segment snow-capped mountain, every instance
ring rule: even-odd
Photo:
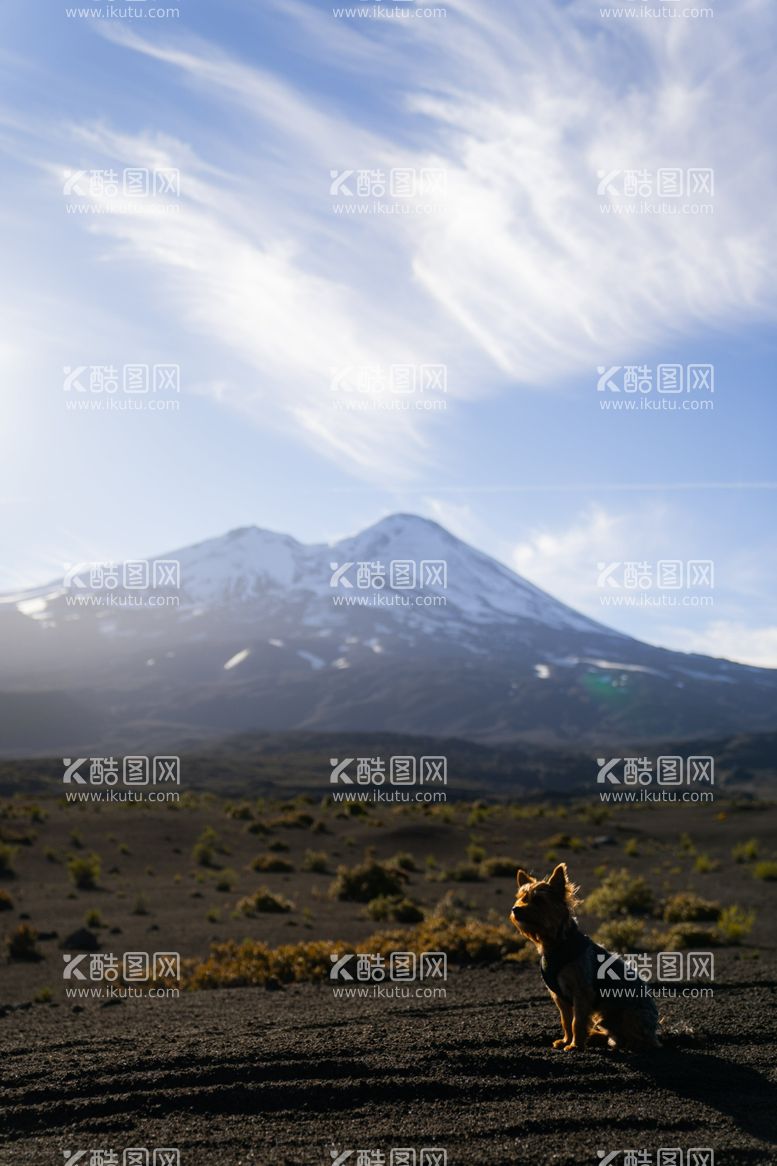
[[[523,739],[568,744],[643,741],[775,727],[777,672],[650,647],[575,612],[429,520],[397,514],[333,545],[304,545],[288,536],[250,527],[160,556],[146,564],[72,565],[64,581],[0,599],[0,635],[5,649],[0,665],[0,747],[7,754],[102,744],[111,749],[161,740],[173,744],[243,730],[307,729],[385,731],[499,741]]]

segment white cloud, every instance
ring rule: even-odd
[[[381,365],[447,361],[458,373],[450,378],[450,395],[471,398],[515,382],[546,384],[561,375],[590,374],[597,363],[624,360],[698,328],[774,312],[775,272],[767,261],[777,233],[777,205],[763,196],[773,185],[775,162],[769,146],[777,68],[758,43],[768,8],[761,2],[735,4],[702,26],[692,21],[601,22],[589,2],[516,9],[508,2],[483,5],[466,1],[445,19],[393,25],[382,38],[320,20],[321,11],[296,2],[288,12],[289,30],[307,21],[307,41],[345,52],[344,79],[370,55],[373,74],[390,84],[394,112],[377,125],[360,103],[322,96],[179,31],[150,41],[116,25],[101,30],[121,46],[149,57],[160,70],[246,118],[256,145],[253,158],[191,122],[196,149],[168,138],[149,141],[81,126],[81,139],[120,157],[166,158],[183,166],[186,197],[177,218],[104,216],[99,228],[160,273],[168,314],[225,349],[251,370],[219,398],[260,425],[282,425],[363,478],[409,477],[433,460],[440,419],[412,413],[338,412],[332,408],[329,371],[345,364]],[[717,182],[713,217],[604,216],[596,190],[598,169],[712,166]],[[449,173],[444,211],[408,217],[366,216],[343,222],[332,215],[328,186],[330,169],[441,166]]]
[[[511,564],[518,573],[572,606],[578,606],[601,620],[602,611],[597,602],[597,562],[628,559],[645,559],[655,546],[654,537],[661,524],[660,510],[646,507],[637,524],[632,514],[615,514],[598,505],[589,508],[571,525],[559,531],[545,527],[535,530],[512,551]],[[625,552],[630,543],[633,553]]]
[[[654,644],[674,650],[694,652],[764,667],[777,667],[777,628],[767,623],[773,608],[774,548],[769,541],[740,546],[733,552],[715,557],[715,543],[706,542],[715,532],[700,533],[691,513],[675,505],[644,502],[617,512],[597,505],[587,508],[574,523],[558,529],[547,525],[537,529],[511,551],[510,565],[521,575],[592,618]],[[714,586],[706,592],[712,597],[717,618],[711,621],[709,608],[684,606],[671,611],[682,623],[676,622],[666,608],[602,606],[602,591],[597,585],[599,565],[643,561],[655,580],[656,564],[660,559],[693,559],[712,559]]]
[[[756,46],[763,5],[738,6],[706,23],[703,36],[694,21],[672,21],[672,36],[650,31],[659,21],[633,21],[616,31],[597,21],[588,2],[559,9],[546,5],[521,10],[521,20],[505,19],[502,5],[465,4],[470,23],[465,37],[457,28],[431,95],[418,96],[413,105],[447,130],[453,192],[448,215],[421,228],[413,262],[423,284],[505,372],[521,380],[540,381],[655,345],[666,337],[748,310],[774,310],[774,274],[763,260],[777,223],[774,207],[764,211],[763,196],[775,167],[767,143],[774,98],[774,63],[757,54],[746,67],[743,54]],[[718,181],[713,217],[603,216],[596,192],[598,170],[633,168],[654,172],[663,166],[713,167]],[[627,77],[618,66],[618,59],[631,62]]]
[[[777,626],[753,627],[740,622],[717,620],[709,624],[706,628],[696,631],[685,629],[672,629],[672,645],[677,648],[716,657],[721,657],[760,667],[777,668]]]

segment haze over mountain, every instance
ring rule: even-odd
[[[427,519],[396,514],[335,545],[304,545],[289,536],[249,527],[156,558],[180,562],[180,587],[94,589],[85,568],[70,580],[0,598],[0,748],[6,755],[100,748],[108,752],[188,745],[234,732],[293,729],[421,734],[492,742],[521,740],[564,745],[657,741],[773,729],[777,720],[777,672],[650,646],[584,617]],[[149,606],[149,598],[177,597],[177,604]]]

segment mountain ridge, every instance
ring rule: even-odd
[[[152,562],[179,564],[180,586],[160,589],[166,603],[141,603],[121,572],[114,588],[92,586],[77,566],[71,580],[0,597],[0,631],[6,650],[0,664],[0,690],[10,711],[0,722],[0,750],[29,749],[36,720],[41,749],[96,741],[196,738],[259,730],[387,731],[493,742],[522,740],[562,746],[600,741],[668,739],[775,728],[777,671],[654,647],[582,615],[429,519],[398,513],[333,543],[304,544],[287,535],[248,525],[167,553]],[[62,725],[72,722],[74,740],[62,741]]]

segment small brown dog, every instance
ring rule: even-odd
[[[628,977],[622,960],[591,940],[579,927],[573,913],[578,903],[577,888],[570,881],[566,866],[562,862],[545,881],[535,879],[522,869],[517,870],[517,895],[510,917],[517,930],[534,944],[540,955],[541,974],[559,1010],[564,1036],[552,1044],[565,1050],[585,1049],[591,1036],[606,1041],[611,1048],[641,1050],[661,1046],[657,1035],[658,1015],[654,1000],[647,994],[641,981],[635,986],[633,976]],[[613,979],[624,986],[616,990],[608,986]],[[607,981],[601,977],[604,967],[607,971]]]

